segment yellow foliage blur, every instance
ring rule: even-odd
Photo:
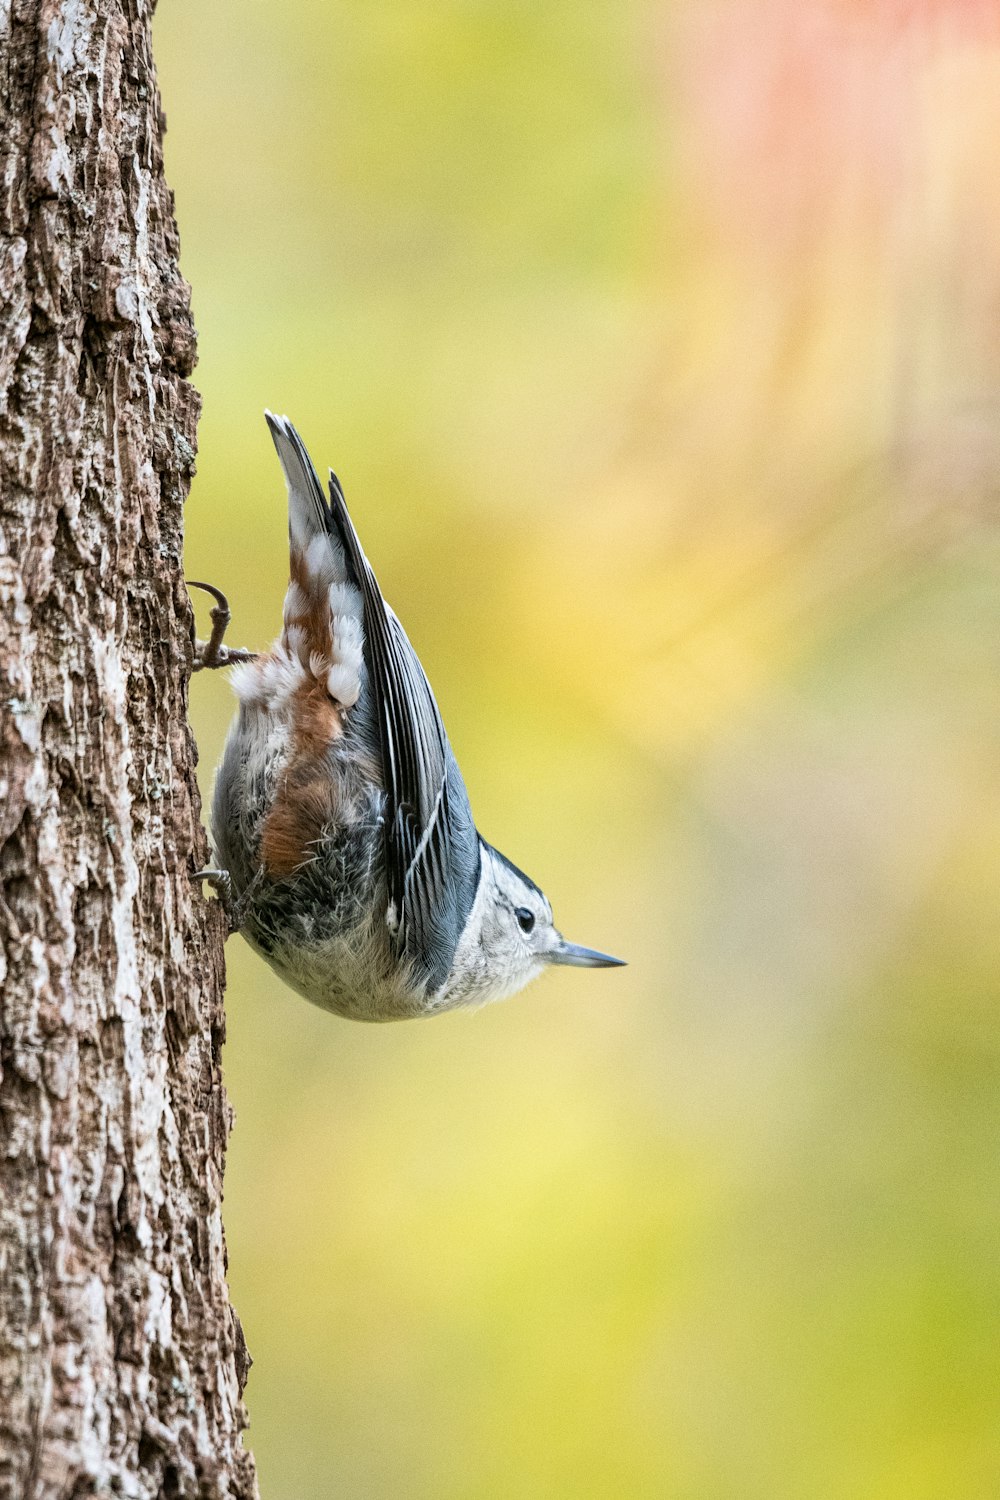
[[[261,646],[277,632],[286,571],[284,495],[261,408],[286,411],[342,481],[368,551],[434,682],[483,832],[540,880],[570,938],[628,956],[627,971],[553,973],[516,1000],[473,1015],[369,1029],[327,1017],[291,994],[235,939],[231,942],[227,1079],[237,1113],[225,1193],[233,1292],[256,1362],[247,1393],[265,1500],[571,1500],[636,1496],[681,1500],[988,1500],[1000,1493],[1000,1045],[997,1038],[1000,660],[1000,23],[995,7],[966,0],[748,0],[744,3],[284,0],[162,0],[156,23],[168,156],[200,338],[204,421],[189,514],[189,571],[230,593],[234,643]],[[220,675],[194,683],[206,792],[233,701]]]

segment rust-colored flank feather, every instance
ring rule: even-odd
[[[311,665],[285,703],[291,724],[291,746],[280,790],[262,828],[261,859],[268,874],[273,877],[289,875],[309,859],[312,846],[336,817],[336,782],[327,769],[327,751],[341,733],[346,709],[329,694],[326,675],[337,656],[327,589],[311,576],[304,555],[293,550],[290,561],[291,583],[299,606],[286,621],[285,642],[291,627],[297,632],[299,659]]]

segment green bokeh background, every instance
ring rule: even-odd
[[[320,464],[337,467],[368,551],[432,678],[484,832],[543,883],[569,936],[629,957],[627,971],[553,973],[507,1005],[423,1023],[367,1028],[328,1017],[291,994],[234,938],[229,949],[227,1081],[237,1114],[225,1186],[231,1286],[256,1362],[247,1393],[264,1500],[668,1497],[672,1500],[954,1500],[1000,1493],[1000,1055],[996,1022],[1000,590],[998,586],[1000,46],[987,6],[750,2],[746,4],[360,0],[160,0],[155,37],[183,250],[200,335],[201,453],[188,510],[188,571],[228,590],[239,643],[263,647],[277,630],[287,565],[282,486],[261,409],[288,411]],[[222,675],[194,681],[194,709],[206,793],[233,702]]]

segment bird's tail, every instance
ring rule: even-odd
[[[285,599],[281,648],[315,681],[323,683],[330,697],[344,708],[352,707],[360,695],[363,669],[364,626],[362,597],[352,581],[343,547],[333,526],[330,511],[306,448],[291,422],[268,411],[265,415],[286,480],[289,509],[290,582]]]

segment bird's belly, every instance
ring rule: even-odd
[[[372,937],[367,936],[359,943],[356,935],[333,937],[314,943],[275,944],[268,952],[255,941],[252,932],[247,931],[248,940],[280,978],[291,988],[318,1007],[351,1020],[381,1022],[413,1018],[427,1012],[426,1000],[405,983],[405,972],[371,952]]]

